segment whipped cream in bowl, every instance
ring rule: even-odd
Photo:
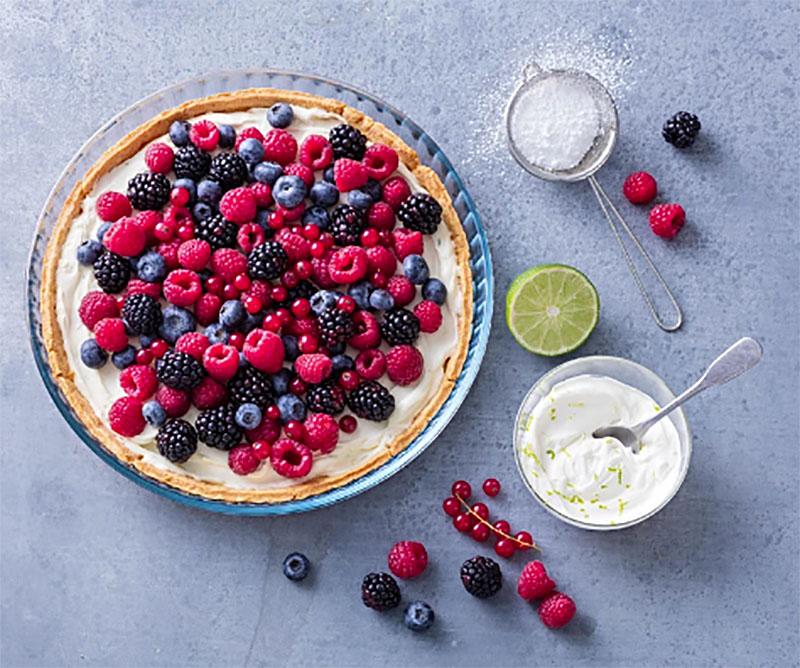
[[[590,356],[567,362],[553,369],[536,382],[522,402],[515,422],[514,449],[516,463],[524,482],[535,498],[552,514],[566,522],[585,529],[608,530],[630,527],[643,521],[663,508],[677,493],[687,473],[691,454],[691,436],[684,412],[679,408],[654,426],[645,436],[640,452],[636,454],[614,439],[595,439],[591,433],[599,427],[613,424],[632,425],[652,415],[675,396],[661,378],[647,368],[628,360],[606,356]]]

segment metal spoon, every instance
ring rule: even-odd
[[[750,337],[744,337],[730,347],[712,363],[698,381],[660,410],[656,415],[631,427],[617,426],[600,427],[591,434],[596,438],[614,438],[637,454],[644,435],[656,423],[693,396],[710,387],[726,383],[752,367],[761,359],[762,349],[759,343]]]

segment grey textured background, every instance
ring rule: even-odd
[[[7,666],[284,665],[794,665],[798,664],[798,342],[798,2],[438,2],[190,3],[15,2],[0,6],[0,130],[3,146],[0,353],[2,500],[2,665]],[[107,117],[158,87],[204,70],[277,65],[348,80],[392,102],[431,132],[458,167],[482,212],[494,256],[498,306],[488,353],[472,393],[451,425],[421,458],[381,487],[331,509],[283,519],[242,519],[205,514],[158,498],[112,472],[75,437],[50,403],[32,362],[24,324],[23,269],[36,215],[59,171],[76,149]],[[681,492],[661,514],[634,529],[602,535],[567,527],[543,512],[525,492],[511,462],[511,420],[528,385],[557,362],[525,354],[506,331],[502,307],[507,287],[517,272],[541,262],[565,262],[585,270],[600,291],[603,308],[599,328],[578,354],[615,353],[649,365],[676,388],[688,384],[708,361],[741,334],[755,335],[766,348],[762,364],[740,380],[695,399],[686,409],[696,442],[692,467]],[[663,242],[647,232],[645,213],[623,202],[622,207],[673,284],[686,313],[686,325],[676,334],[664,334],[651,323],[587,186],[543,184],[523,174],[503,149],[498,131],[504,102],[522,63],[533,57],[550,64],[587,66],[612,87],[620,103],[622,135],[619,147],[599,178],[617,200],[626,173],[645,168],[657,177],[664,200],[682,202],[689,222],[675,242]],[[566,631],[549,632],[513,590],[523,558],[503,563],[507,587],[486,603],[465,595],[456,573],[462,559],[487,551],[450,529],[438,505],[459,476],[478,484],[490,474],[502,479],[504,491],[491,508],[537,537],[552,575],[576,599],[580,616]],[[402,627],[399,611],[379,616],[360,605],[357,586],[366,571],[383,568],[388,547],[399,538],[423,540],[433,561],[423,578],[404,585],[405,598],[426,598],[437,610],[436,630],[417,637]],[[659,129],[665,117],[683,107],[699,113],[705,129],[695,149],[680,153],[660,140]],[[314,576],[298,587],[281,576],[280,561],[290,550],[304,550],[314,563]]]

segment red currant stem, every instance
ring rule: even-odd
[[[466,510],[471,515],[479,522],[488,526],[491,531],[504,538],[512,540],[514,543],[532,548],[540,552],[542,551],[540,547],[535,544],[535,542],[529,543],[520,540],[498,529],[489,522],[481,517],[475,512],[472,509],[466,501],[457,494],[454,494],[455,497]]]

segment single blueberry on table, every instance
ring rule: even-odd
[[[373,202],[372,197],[368,194],[360,190],[353,190],[348,193],[348,203],[356,209],[365,210],[369,209]]]
[[[195,318],[191,312],[183,308],[173,305],[168,305],[163,310],[163,321],[159,331],[160,336],[170,344],[173,345],[182,334],[194,331],[196,326]]]
[[[285,359],[289,361],[295,361],[300,355],[297,336],[289,335],[284,335],[281,337],[284,347],[284,351]]]
[[[270,125],[275,128],[285,128],[289,126],[293,119],[293,111],[291,105],[281,102],[273,105],[268,109],[266,116]]]
[[[213,181],[207,179],[200,182],[197,186],[197,196],[200,201],[212,206],[217,205],[222,196],[222,189],[220,185],[214,181]]]
[[[348,294],[356,303],[359,309],[366,309],[370,306],[369,301],[371,293],[374,288],[368,281],[362,281],[351,284],[348,289]]]
[[[216,343],[227,343],[229,337],[229,333],[221,323],[215,323],[208,326],[202,331],[212,345]]]
[[[100,226],[97,231],[96,236],[101,243],[105,234],[110,228],[112,223],[108,222],[103,222]]]
[[[302,219],[302,224],[314,224],[318,226],[321,231],[327,230],[330,224],[329,214],[325,208],[321,206],[312,206],[304,212]]]
[[[287,209],[293,208],[302,203],[306,195],[307,189],[302,179],[295,175],[290,174],[281,176],[275,183],[273,189],[273,197],[277,204]]]
[[[88,339],[81,344],[80,351],[81,360],[85,366],[94,369],[98,369],[106,364],[108,357],[108,353],[100,347],[94,339]]]
[[[326,181],[319,181],[312,185],[309,195],[312,202],[316,205],[324,207],[328,207],[332,206],[338,202],[340,193],[334,184]]]
[[[238,300],[229,300],[223,303],[219,313],[219,321],[224,327],[230,331],[237,329],[244,321],[246,312],[242,303]]]
[[[176,120],[171,125],[169,129],[169,135],[170,139],[175,146],[180,147],[186,146],[189,142],[189,133],[191,129],[191,126],[188,122]]]
[[[80,264],[86,266],[94,265],[94,263],[104,251],[103,245],[97,240],[90,239],[85,241],[80,244],[77,250],[77,259]]]
[[[260,424],[262,417],[261,409],[256,404],[250,403],[244,403],[239,406],[236,412],[235,417],[236,424],[245,429],[253,429]]]
[[[294,374],[289,368],[282,368],[277,373],[273,374],[272,379],[273,387],[277,396],[281,396],[287,394],[289,391],[289,383],[294,379]]]
[[[193,180],[188,178],[180,178],[173,181],[172,188],[185,188],[189,194],[189,199],[186,206],[192,206],[195,202],[197,198],[197,186]]]
[[[254,168],[253,173],[255,179],[272,186],[279,177],[283,175],[283,169],[279,164],[267,161],[258,163]]]
[[[261,162],[264,156],[264,147],[262,142],[255,138],[247,138],[239,145],[238,152],[241,157],[247,163],[255,165]]]
[[[137,260],[136,267],[136,273],[139,278],[145,282],[154,283],[158,282],[164,279],[167,273],[166,261],[162,255],[154,251],[147,251]]]
[[[293,581],[299,581],[304,579],[308,575],[310,567],[310,563],[307,557],[301,553],[295,552],[287,556],[283,563],[283,571],[287,578]]]
[[[424,299],[429,300],[440,306],[445,303],[447,295],[447,290],[443,283],[438,279],[434,278],[429,278],[424,284],[422,290],[422,295]]]
[[[403,262],[403,271],[405,275],[412,283],[421,285],[427,281],[429,276],[429,269],[426,261],[421,255],[415,254],[411,254],[406,257]]]
[[[424,631],[430,628],[434,622],[435,616],[433,609],[426,603],[419,601],[414,601],[407,606],[404,613],[404,623],[411,630],[419,632]]]
[[[306,414],[306,407],[302,400],[293,394],[286,394],[278,397],[276,404],[281,414],[281,418],[284,423],[294,420],[297,421],[304,421]]]
[[[328,309],[335,307],[341,295],[338,293],[328,290],[320,290],[310,297],[310,305],[313,312],[317,315],[319,315]]]
[[[129,345],[121,351],[112,354],[112,364],[118,369],[122,370],[135,363],[136,349],[131,345]]]
[[[371,294],[369,298],[369,303],[371,307],[380,310],[388,310],[394,307],[394,299],[390,293],[383,289],[376,289]]]
[[[218,124],[219,136],[219,147],[224,149],[233,147],[236,139],[236,132],[232,125],[228,124]]]
[[[142,415],[147,423],[157,428],[162,426],[166,421],[167,417],[165,409],[155,400],[152,400],[145,403],[142,408]]]

